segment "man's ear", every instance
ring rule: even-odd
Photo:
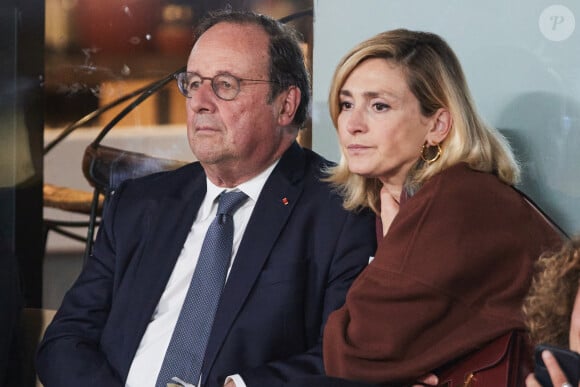
[[[295,86],[290,86],[290,87],[278,97],[283,99],[280,104],[278,119],[278,124],[281,126],[286,126],[291,125],[301,100],[301,92],[299,88]]]
[[[435,145],[439,144],[444,141],[449,133],[453,123],[451,115],[449,111],[444,108],[440,108],[431,118],[431,127],[428,132],[426,138],[426,142],[430,145]]]

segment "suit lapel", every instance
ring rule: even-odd
[[[270,254],[277,239],[293,210],[303,190],[304,157],[302,149],[295,143],[286,152],[264,186],[248,223],[231,271],[223,291],[206,351],[203,370],[204,374],[208,374],[231,327],[242,307]]]
[[[206,191],[205,173],[193,173],[185,183],[183,179],[176,178],[176,184],[182,184],[170,194],[157,200],[151,200],[146,206],[148,224],[143,226],[143,232],[145,243],[144,253],[133,272],[135,277],[130,283],[131,289],[127,292],[122,292],[132,297],[125,303],[126,315],[134,317],[129,320],[136,325],[125,331],[126,348],[129,362],[126,366],[127,374],[134,355],[172,272],[176,261],[181,251]]]

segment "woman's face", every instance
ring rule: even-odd
[[[577,291],[577,292],[573,309],[570,322],[569,341],[570,349],[580,353],[580,286]]]
[[[418,159],[423,145],[428,139],[429,132],[434,124],[434,119],[423,116],[420,111],[419,102],[410,90],[401,67],[384,59],[372,58],[361,63],[350,74],[339,92],[340,110],[337,121],[339,140],[350,171],[363,176],[379,178],[384,184],[402,186],[410,169]]]

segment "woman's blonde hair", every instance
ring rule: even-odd
[[[525,300],[523,309],[526,317],[526,323],[530,331],[531,337],[534,344],[549,344],[568,348],[569,341],[570,320],[574,305],[580,278],[580,235],[566,242],[558,252],[543,255],[535,265],[538,270],[528,294]]]
[[[449,109],[452,120],[452,125],[448,136],[440,145],[442,149],[441,157],[437,161],[430,164],[423,162],[420,157],[420,149],[416,150],[418,161],[407,177],[406,189],[409,194],[415,191],[428,179],[444,169],[461,162],[465,162],[475,170],[494,173],[504,182],[511,185],[518,181],[520,172],[510,147],[502,135],[482,121],[475,108],[459,61],[451,49],[443,39],[436,34],[399,29],[381,33],[359,44],[343,57],[335,71],[329,97],[329,111],[336,129],[340,108],[340,91],[352,71],[365,60],[372,58],[382,58],[401,67],[406,76],[409,89],[418,100],[422,114],[429,118],[441,108]],[[344,196],[344,207],[351,210],[363,207],[369,207],[379,214],[380,203],[379,196],[381,184],[377,178],[366,178],[350,172],[345,157],[341,154],[341,160],[337,166],[329,170],[330,175],[328,180],[335,185]]]

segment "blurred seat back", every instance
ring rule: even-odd
[[[85,177],[93,187],[102,193],[107,194],[118,187],[124,180],[136,178],[158,172],[176,169],[186,164],[188,162],[155,157],[142,153],[125,150],[102,145],[94,147],[91,143],[85,150],[82,169]]]

